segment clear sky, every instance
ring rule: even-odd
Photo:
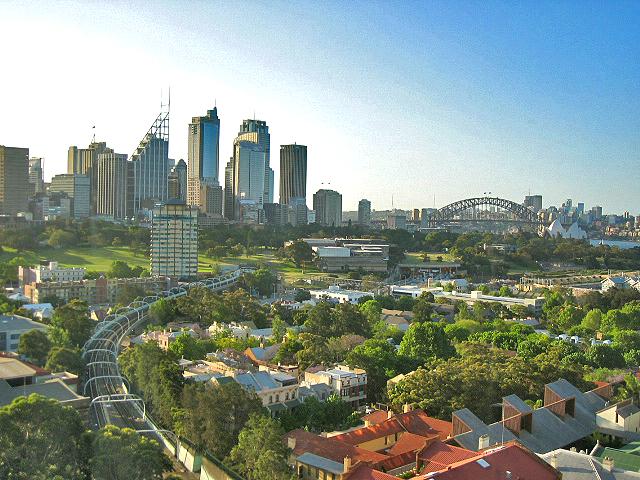
[[[356,209],[359,198],[370,198],[374,209],[390,208],[392,198],[398,208],[433,207],[488,191],[520,202],[527,192],[543,194],[545,206],[568,198],[604,206],[605,211],[628,211],[640,215],[640,1],[420,1],[416,2],[322,1],[38,2],[16,2],[0,1],[0,144],[30,148],[31,155],[45,157],[45,177],[65,171],[68,145],[87,146],[95,123],[97,137],[119,152],[131,154],[160,109],[161,90],[171,86],[171,158],[186,158],[187,123],[217,103],[221,124],[221,170],[232,152],[232,142],[244,117],[266,120],[271,131],[272,163],[278,184],[279,145],[296,142],[308,145],[309,174],[307,195],[328,184],[343,194],[343,210]]]

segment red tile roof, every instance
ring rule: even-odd
[[[375,425],[383,422],[388,419],[388,412],[384,410],[377,410],[362,417],[362,421],[369,421],[371,425]]]
[[[365,442],[397,433],[403,432],[407,432],[426,437],[437,435],[444,440],[448,438],[452,432],[452,423],[430,417],[423,411],[418,409],[405,413],[396,415],[378,424],[362,428],[338,435],[333,438],[355,445],[359,445]]]
[[[448,466],[464,460],[478,456],[478,453],[438,441],[432,443],[424,448],[418,455],[422,463],[421,473],[426,474],[426,473],[444,469]]]
[[[541,459],[535,454],[516,442],[513,442],[497,448],[488,450],[478,455],[452,464],[444,469],[416,476],[414,480],[432,479],[443,480],[504,480],[507,476],[507,472],[511,472],[511,478],[522,480],[557,480],[561,479],[561,474]]]
[[[293,453],[296,457],[308,452],[337,462],[342,463],[347,456],[351,458],[353,463],[360,461],[376,463],[387,459],[387,455],[363,449],[347,443],[337,440],[336,437],[323,437],[304,430],[299,429],[289,432],[285,437],[285,443],[290,438],[295,438],[296,444]]]
[[[365,465],[360,465],[354,467],[348,474],[344,476],[344,480],[397,480],[398,477],[381,472],[373,469]]]
[[[408,452],[416,452],[424,447],[438,438],[437,434],[426,437],[407,432],[402,434],[398,440],[386,453],[393,456],[398,455]]]

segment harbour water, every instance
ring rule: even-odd
[[[590,241],[591,245],[596,246],[603,244],[610,246],[614,246],[623,249],[629,249],[633,248],[640,247],[640,242],[636,241],[618,240],[606,240],[608,239],[600,240],[592,239]]]

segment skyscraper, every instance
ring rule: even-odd
[[[33,188],[32,193],[40,193],[44,191],[43,170],[42,162],[44,159],[40,158],[33,157],[29,159],[29,182]]]
[[[337,227],[341,226],[342,220],[342,195],[333,190],[324,189],[320,189],[313,195],[313,209],[316,213],[316,223],[326,226],[332,226]]]
[[[282,204],[289,204],[291,198],[303,199],[306,205],[307,160],[307,146],[294,144],[292,145],[280,145],[280,175],[279,202]]]
[[[90,179],[90,196],[91,212],[96,214],[97,196],[97,159],[100,154],[112,151],[107,147],[105,142],[97,142],[93,141],[86,149],[80,149],[76,146],[70,146],[68,150],[68,161],[67,174],[73,174],[88,175]]]
[[[528,208],[530,208],[535,212],[539,212],[542,208],[542,195],[526,195],[525,198],[523,205]]]
[[[244,209],[251,210],[253,219],[256,211],[261,211],[263,203],[273,203],[273,190],[274,174],[270,166],[270,138],[266,122],[258,120],[244,120],[239,133],[234,142],[234,154],[225,171],[225,216],[229,219],[242,220],[242,213]]]
[[[72,201],[72,217],[78,219],[90,217],[90,179],[88,175],[72,174],[60,174],[54,176],[51,181],[51,185],[48,192],[56,192],[65,193]]]
[[[187,166],[186,162],[182,159],[180,159],[175,166],[173,170],[177,175],[179,187],[179,198],[186,202],[187,200],[187,176],[188,178],[187,170]]]
[[[180,187],[178,175],[175,169],[172,169],[168,176],[168,199],[180,199]]]
[[[366,226],[370,225],[371,221],[371,202],[366,199],[361,199],[358,204],[358,224],[361,225]]]
[[[166,276],[185,280],[197,277],[198,257],[198,207],[187,205],[179,199],[172,199],[158,204],[153,208],[151,236],[151,276]]]
[[[151,209],[156,202],[166,200],[168,196],[168,185],[169,163],[168,151],[169,147],[169,112],[162,112],[158,116],[141,141],[131,157],[131,162],[129,184],[131,191],[127,193],[132,203],[127,206],[129,215],[134,216],[144,209]]]
[[[29,148],[24,148],[8,147],[0,145],[0,214],[16,214],[20,212],[26,212],[28,208],[28,199],[30,190],[29,177]]]
[[[127,215],[127,200],[128,178],[130,171],[126,154],[121,154],[115,153],[111,150],[98,155],[96,169],[96,195],[97,199],[96,208],[97,215],[102,215],[114,219],[124,219]]]
[[[217,109],[215,106],[212,110],[208,110],[205,117],[194,117],[189,125],[188,148],[188,155],[187,198],[189,205],[200,205],[200,193],[203,183],[211,185],[219,185],[219,154],[220,120],[217,114]]]

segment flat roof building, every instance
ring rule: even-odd
[[[198,268],[198,207],[188,205],[177,199],[173,199],[164,203],[158,204],[153,209],[151,237],[151,270],[152,276],[160,276],[181,279],[190,279],[196,277]]]

